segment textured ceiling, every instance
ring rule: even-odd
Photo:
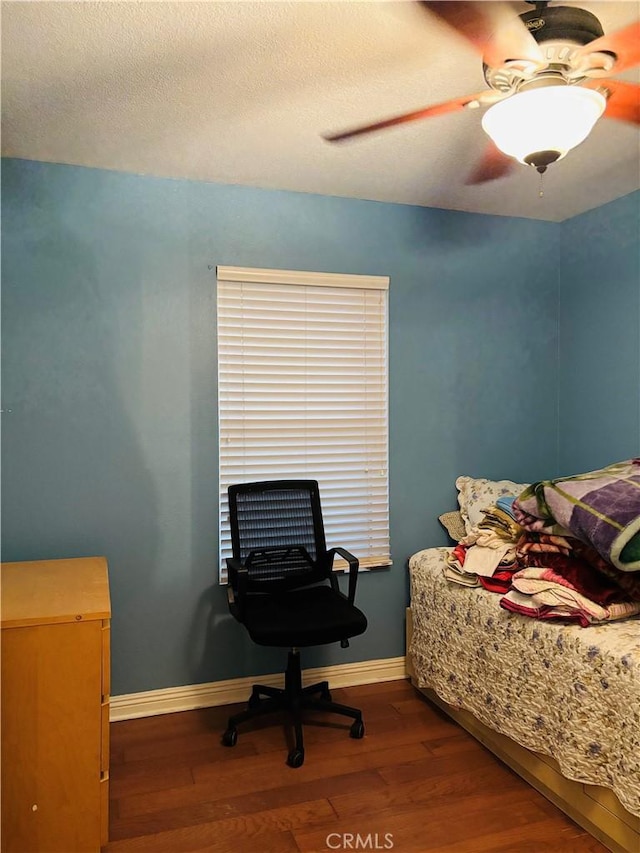
[[[480,186],[465,186],[464,179],[486,146],[479,111],[465,111],[395,128],[338,146],[325,142],[319,135],[482,90],[484,84],[480,58],[454,33],[410,2],[102,2],[3,2],[2,8],[2,155],[162,176],[220,182],[559,221],[640,188],[639,128],[608,119],[601,120],[587,141],[547,172],[542,199],[535,170],[522,167],[508,177]],[[572,2],[595,13],[608,33],[640,18],[640,2]],[[624,79],[639,80],[636,70],[624,74]],[[522,2],[519,12],[532,8]]]

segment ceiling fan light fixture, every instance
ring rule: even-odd
[[[547,157],[547,164],[563,157],[587,137],[606,107],[606,99],[600,92],[578,86],[552,85],[518,93],[494,105],[487,110],[482,120],[482,127],[500,150],[524,164],[535,165],[540,171],[537,154],[544,153]]]

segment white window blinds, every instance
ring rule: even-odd
[[[345,547],[358,557],[363,568],[390,564],[388,494],[387,290],[389,278],[241,268],[217,267],[220,536],[221,580],[226,579],[226,557],[231,555],[227,494],[229,484],[274,479],[307,478],[319,481],[327,545]]]

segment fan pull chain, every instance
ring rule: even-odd
[[[544,196],[543,177],[543,173],[541,172],[539,176],[539,198],[541,198]]]

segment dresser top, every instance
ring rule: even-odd
[[[1,597],[0,602],[1,624],[2,629],[61,622],[73,622],[110,619],[110,603],[107,562],[105,557],[92,557],[54,560],[4,563],[0,564]]]

